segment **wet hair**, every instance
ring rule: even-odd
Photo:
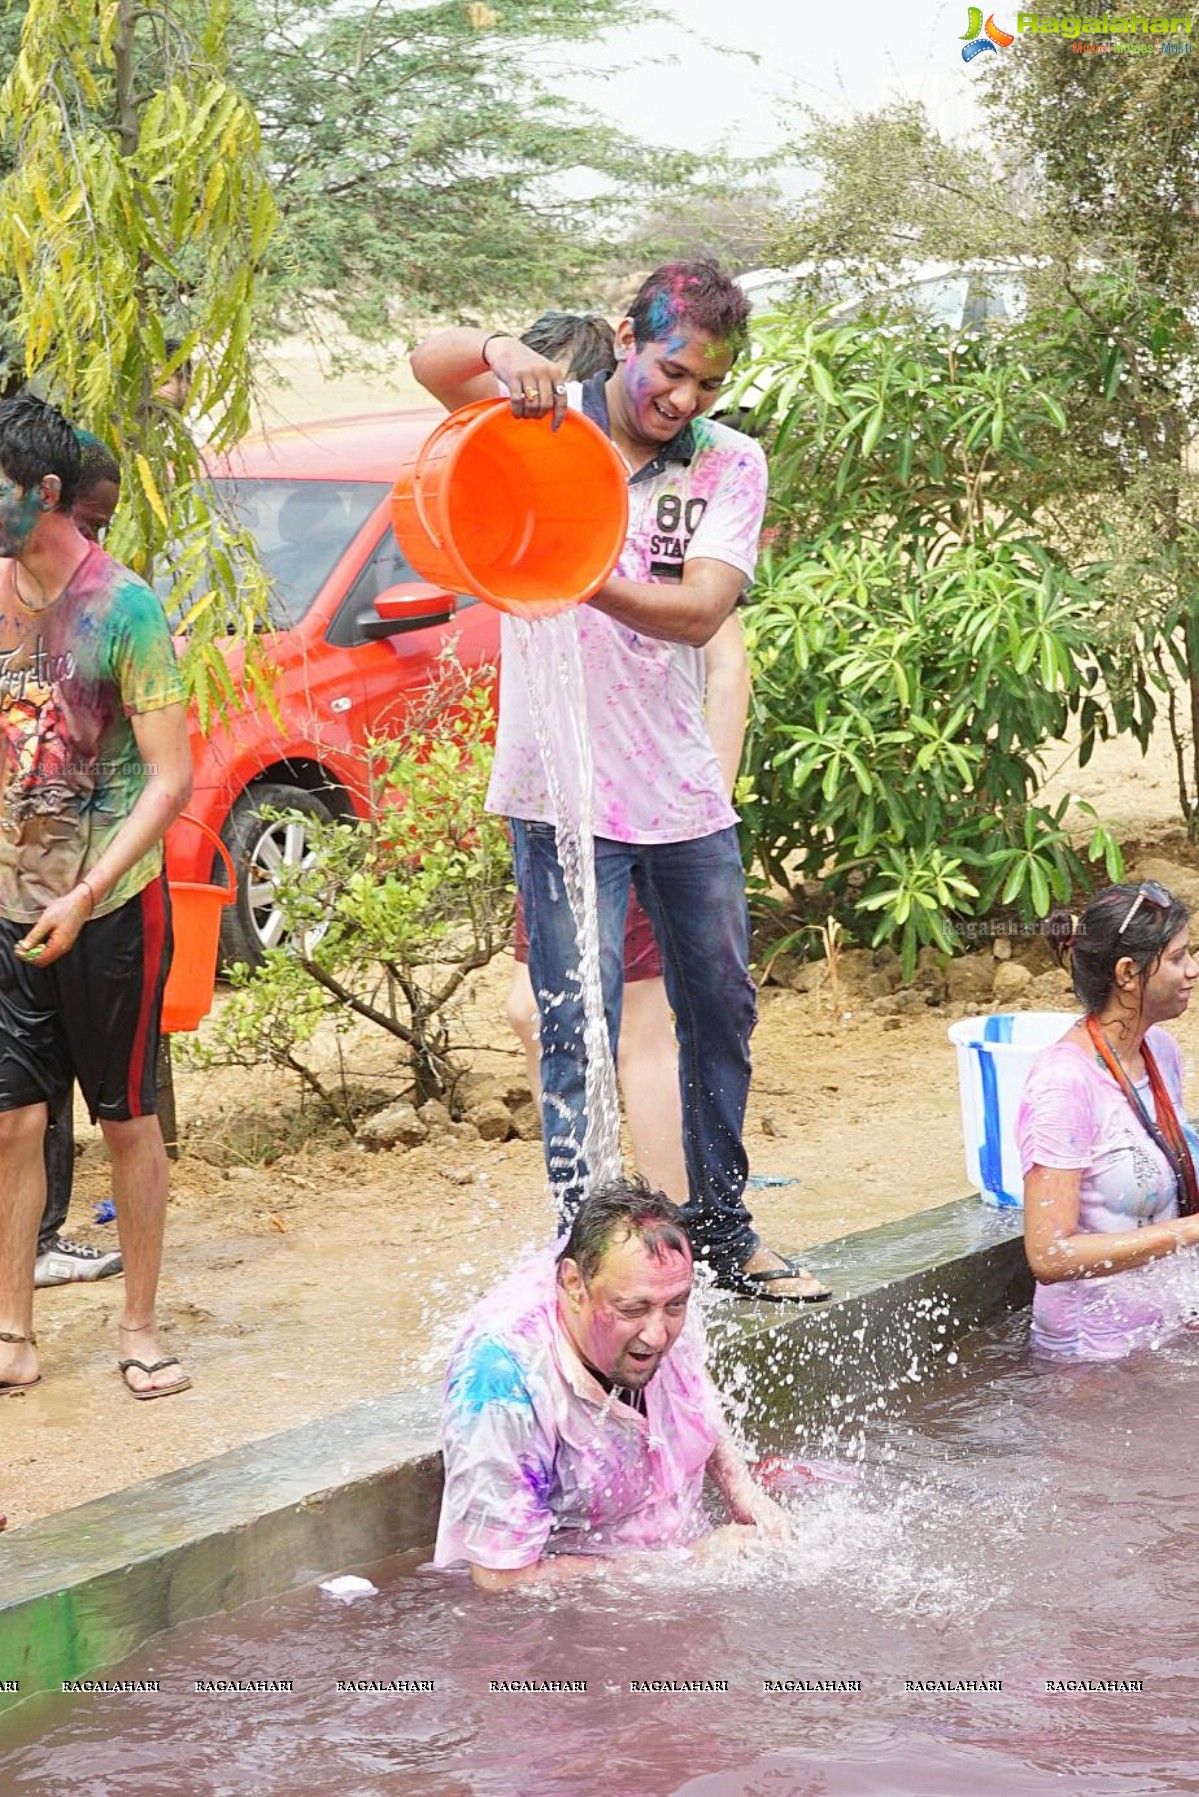
[[[118,461],[102,440],[89,431],[78,429],[76,433],[80,448],[80,471],[75,495],[76,499],[83,497],[105,480],[120,488],[121,473]]]
[[[47,474],[57,475],[60,483],[60,495],[56,510],[69,513],[78,485],[80,469],[80,446],[75,430],[60,411],[27,391],[0,402],[0,470],[29,494]]]
[[[1189,906],[1171,894],[1167,909],[1143,901],[1124,929],[1120,928],[1141,892],[1141,883],[1126,883],[1108,887],[1094,896],[1078,920],[1063,908],[1052,911],[1043,927],[1058,965],[1069,967],[1075,995],[1088,1012],[1098,1013],[1109,1003],[1115,984],[1115,969],[1120,958],[1131,958],[1142,980],[1154,972],[1169,941],[1189,923]]]
[[[525,345],[563,366],[570,378],[582,381],[601,371],[612,371],[616,363],[614,331],[607,320],[596,313],[575,313],[547,310],[537,318],[520,339]]]
[[[688,324],[739,351],[746,341],[750,302],[743,289],[711,259],[665,264],[651,273],[636,294],[628,313],[638,350],[647,343],[665,340],[679,324]]]
[[[670,1253],[692,1254],[691,1244],[680,1207],[639,1177],[615,1179],[593,1190],[575,1212],[566,1242],[556,1259],[560,1278],[562,1263],[567,1259],[574,1261],[585,1284],[592,1279],[609,1249],[617,1242],[635,1235],[653,1259],[660,1260]]]

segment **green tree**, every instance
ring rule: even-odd
[[[720,190],[694,156],[652,147],[617,130],[602,115],[554,94],[544,69],[600,55],[604,36],[655,14],[628,0],[497,0],[496,7],[445,0],[401,5],[343,0],[231,0],[230,39],[239,81],[257,113],[283,223],[273,269],[273,292],[286,318],[315,297],[360,335],[392,335],[399,319],[577,300],[616,254],[635,265],[652,247],[653,233],[635,228],[649,203],[668,197],[675,212]]]
[[[1025,510],[1054,551],[1101,596],[1099,627],[1116,710],[1145,742],[1158,704],[1164,703],[1175,742],[1180,807],[1193,833],[1199,834],[1199,503],[1193,466],[1199,411],[1195,326],[1199,318],[1199,58],[1159,53],[1144,55],[1076,56],[1069,40],[1025,34],[996,64],[983,91],[992,130],[978,142],[950,143],[938,136],[919,106],[899,105],[843,123],[810,119],[796,149],[819,183],[794,212],[775,254],[821,261],[842,257],[856,286],[883,285],[914,258],[1019,262],[1032,306],[1016,354],[1036,380],[1058,395],[1066,428],[1033,427],[1022,479]]]
[[[1038,318],[1042,357],[1069,371],[1069,464],[1065,471],[1073,526],[1101,539],[1112,629],[1125,640],[1132,679],[1164,694],[1175,741],[1180,805],[1193,835],[1199,836],[1199,491],[1192,465],[1199,424],[1199,366],[1195,338],[1199,299],[1199,57],[1161,53],[1076,56],[1067,41],[1027,36],[997,70],[985,93],[996,135],[1021,159],[1044,232],[1055,244],[1059,299]]]
[[[205,415],[210,443],[219,450],[243,435],[249,416],[249,360],[256,289],[277,216],[260,160],[257,126],[249,106],[225,76],[225,7],[213,6],[193,36],[170,7],[124,0],[30,0],[22,19],[19,50],[0,96],[0,124],[9,164],[0,187],[0,263],[12,272],[20,296],[10,326],[24,372],[75,420],[111,443],[121,457],[123,500],[113,546],[122,558],[149,577],[169,546],[171,573],[188,597],[189,667],[203,710],[228,677],[211,643],[231,629],[248,636],[262,610],[264,584],[251,547],[233,523],[214,515],[193,439],[178,411],[154,396],[164,377],[200,350],[192,406]]]
[[[776,219],[771,258],[782,265],[843,262],[861,271],[894,269],[903,259],[957,260],[1028,252],[1028,211],[1013,203],[1021,183],[998,173],[994,159],[967,143],[947,141],[934,129],[921,102],[904,100],[845,120],[827,118],[805,107],[794,112],[794,133],[784,155],[810,177],[811,189]]]

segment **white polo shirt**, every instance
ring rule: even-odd
[[[647,844],[694,840],[736,824],[704,717],[705,671],[703,650],[646,636],[585,605],[578,608],[588,723],[594,759],[594,834],[608,839]],[[616,575],[634,581],[677,585],[687,559],[702,557],[728,562],[749,580],[754,571],[768,483],[765,458],[757,442],[721,424],[699,417],[629,478],[629,530]],[[499,723],[487,809],[534,823],[555,821],[534,730],[522,660],[510,618],[503,617]],[[568,387],[568,401],[610,435],[605,389],[607,374]]]

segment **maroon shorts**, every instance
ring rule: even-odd
[[[52,1099],[77,1078],[92,1120],[124,1121],[157,1112],[156,1073],[162,998],[173,947],[169,898],[165,876],[159,876],[118,908],[86,923],[69,952],[43,969],[14,955],[15,944],[26,935],[31,925],[0,919],[0,1112]]]
[[[663,971],[661,957],[651,925],[634,892],[630,890],[624,945],[624,982],[629,983],[661,978]],[[515,920],[514,955],[518,964],[528,964],[528,939],[523,910],[518,894]]]

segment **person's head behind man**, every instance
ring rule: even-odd
[[[81,429],[77,432],[81,453],[80,475],[71,511],[77,529],[89,542],[100,543],[112,520],[120,495],[120,467],[115,457],[103,442],[90,432]]]
[[[550,309],[540,315],[521,336],[522,343],[561,366],[568,379],[582,381],[601,371],[609,372],[616,366],[615,333],[606,319],[595,313],[578,314]]]
[[[638,442],[660,445],[678,435],[693,418],[703,415],[714,406],[726,377],[746,341],[750,303],[744,291],[711,260],[670,263],[655,270],[643,283],[615,334],[622,379],[616,393],[615,424]]]
[[[80,450],[75,431],[59,411],[27,391],[0,403],[0,557],[12,558],[21,555],[43,514],[70,511],[77,487],[80,469]]]
[[[194,375],[193,363],[190,355],[175,367],[173,371],[165,377],[155,390],[155,398],[179,411],[185,410],[189,398]],[[183,338],[169,337],[164,341],[167,360],[172,361],[179,353],[183,346]]]
[[[692,1249],[680,1208],[640,1179],[620,1179],[596,1189],[580,1205],[558,1259],[559,1311],[563,1324],[582,1360],[605,1380],[635,1392],[648,1385],[683,1328],[693,1281]]]

